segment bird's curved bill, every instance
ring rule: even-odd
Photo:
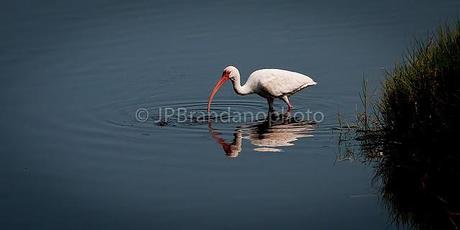
[[[224,83],[228,80],[229,80],[228,75],[223,75],[219,81],[217,82],[212,91],[210,95],[208,100],[207,111],[209,114],[210,110],[212,101],[214,96]]]

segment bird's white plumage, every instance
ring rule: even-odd
[[[276,69],[264,69],[258,70],[252,73],[244,85],[241,85],[240,73],[237,68],[233,66],[227,66],[224,70],[221,79],[217,82],[210,95],[207,108],[209,113],[213,97],[226,80],[231,80],[235,92],[240,95],[246,95],[255,93],[267,99],[269,106],[269,111],[273,111],[273,102],[274,98],[281,98],[288,106],[288,111],[290,111],[292,107],[288,97],[302,89],[317,84],[314,80],[307,76],[299,73],[286,70]]]
[[[262,69],[256,71],[252,73],[248,79],[246,84],[250,84],[254,90],[254,92],[262,96],[267,97],[276,97],[289,96],[306,87],[318,84],[312,79],[305,75],[299,73],[286,70],[276,69]]]

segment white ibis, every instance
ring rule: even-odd
[[[214,96],[220,88],[227,80],[231,80],[235,92],[240,95],[246,95],[255,93],[262,97],[266,98],[269,106],[269,111],[273,111],[273,102],[275,98],[281,99],[288,105],[288,111],[291,111],[292,105],[289,101],[289,96],[309,86],[318,84],[314,80],[307,76],[302,74],[290,71],[278,69],[263,69],[253,72],[249,77],[245,84],[241,87],[240,80],[240,74],[237,68],[233,66],[227,66],[224,70],[220,79],[216,84],[211,93],[208,102],[207,111],[210,112],[211,104]]]

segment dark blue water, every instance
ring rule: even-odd
[[[349,1],[199,1],[31,1],[21,0],[0,2],[0,229],[314,229],[395,229],[377,191],[378,185],[372,184],[373,167],[355,160],[337,160],[337,138],[334,130],[338,110],[351,120],[357,104],[363,75],[369,80],[372,87],[377,88],[386,70],[390,70],[416,38],[424,38],[430,30],[457,17],[460,7],[459,1],[379,1],[371,2]],[[163,123],[154,123],[158,109],[166,107],[205,112],[208,94],[225,66],[232,64],[238,67],[244,81],[251,72],[260,68],[278,68],[294,70],[309,75],[320,84],[300,92],[291,98],[297,112],[309,110],[324,113],[324,121],[318,123],[300,122],[268,129],[259,122],[228,123],[178,122],[176,117]],[[266,101],[256,96],[237,97],[228,83],[216,97],[213,109],[223,111],[229,106],[235,111],[262,112],[266,110]],[[138,122],[134,116],[139,108],[147,109],[149,116],[146,122]],[[284,105],[277,101],[275,106],[279,111]]]

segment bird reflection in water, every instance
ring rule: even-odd
[[[282,151],[281,147],[293,146],[295,141],[301,138],[312,137],[311,133],[314,127],[314,123],[308,121],[296,119],[290,116],[290,114],[285,114],[279,115],[271,114],[268,118],[258,123],[240,126],[233,132],[233,142],[228,142],[222,137],[220,132],[213,128],[211,122],[208,123],[209,131],[211,135],[222,147],[227,156],[233,158],[238,157],[241,151],[242,151],[243,139],[248,139],[253,146],[253,150],[260,152],[280,152]]]

